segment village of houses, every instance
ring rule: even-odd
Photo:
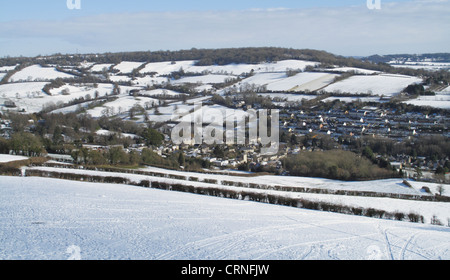
[[[170,138],[170,133],[174,123],[167,123],[160,126],[159,130],[165,137],[162,145],[152,148],[154,152],[163,157],[169,157],[172,153],[182,151],[186,158],[200,158],[210,162],[210,169],[221,170],[237,170],[239,166],[246,165],[248,170],[254,170],[258,167],[270,167],[281,175],[289,175],[282,168],[282,158],[288,155],[315,150],[323,149],[314,143],[314,138],[326,135],[327,139],[331,139],[331,144],[338,148],[346,149],[345,145],[338,145],[344,137],[359,138],[365,136],[389,139],[399,142],[413,139],[420,136],[439,135],[450,136],[448,126],[450,119],[449,115],[415,113],[409,112],[402,114],[396,114],[394,110],[389,110],[366,106],[361,109],[345,110],[317,110],[313,108],[308,111],[292,108],[284,108],[280,111],[279,118],[280,140],[277,154],[265,156],[260,153],[260,145],[256,143],[248,143],[244,145],[221,145],[225,155],[232,154],[233,158],[219,157],[214,153],[214,145],[184,143],[180,145],[174,145]],[[387,159],[394,168],[403,170],[405,177],[417,177],[417,169],[421,170],[422,180],[435,181],[434,172],[438,166],[443,166],[446,161],[422,157],[413,158],[409,155],[400,154],[396,155],[390,155]],[[11,130],[9,121],[2,118],[0,132],[2,137],[8,138]],[[147,148],[145,144],[131,144],[126,149],[123,145],[119,146],[127,152],[134,151],[141,154],[142,149]],[[69,155],[48,154],[52,160],[71,163],[74,159]],[[104,146],[93,143],[83,143],[83,148],[107,151],[112,146]],[[292,138],[301,139],[302,136],[309,136],[303,141],[291,141]],[[137,137],[139,136],[123,134],[119,137]],[[448,181],[450,177],[446,174],[444,181]]]

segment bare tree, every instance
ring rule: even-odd
[[[443,185],[438,185],[437,188],[437,190],[440,196],[442,196],[442,194],[443,194],[445,190]]]

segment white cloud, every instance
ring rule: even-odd
[[[28,21],[3,23],[0,27],[0,38],[10,43],[0,46],[1,53],[14,55],[34,53],[50,53],[59,47],[61,52],[74,52],[76,48],[81,52],[93,52],[170,49],[176,50],[194,47],[201,48],[241,47],[250,46],[272,46],[320,49],[343,55],[368,55],[377,53],[430,52],[446,51],[450,42],[450,22],[448,18],[450,11],[449,1],[416,1],[405,3],[386,3],[381,10],[369,10],[365,6],[341,8],[317,8],[300,10],[283,8],[239,11],[203,11],[101,15],[60,21]],[[33,41],[39,48],[22,45],[13,46],[18,41]],[[44,43],[46,39],[56,45],[46,48]]]

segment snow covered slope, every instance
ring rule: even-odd
[[[103,259],[192,260],[223,259],[244,260],[361,259],[412,259],[423,260],[450,259],[450,228],[445,227],[337,214],[250,202],[120,185],[98,184],[26,177],[0,177],[0,259],[89,259],[96,260]]]
[[[446,202],[436,202],[420,200],[397,199],[398,195],[427,196],[431,195],[421,191],[422,186],[426,186],[435,194],[438,184],[410,181],[411,188],[403,184],[401,179],[392,179],[356,182],[348,182],[318,178],[287,176],[265,176],[245,177],[222,174],[208,174],[180,171],[173,171],[165,169],[150,167],[144,170],[160,174],[159,176],[144,174],[136,174],[69,168],[35,166],[26,168],[26,174],[31,174],[28,170],[32,171],[39,170],[45,172],[80,174],[84,176],[91,176],[107,177],[111,176],[124,178],[132,182],[138,183],[144,180],[168,184],[178,184],[207,189],[218,188],[239,192],[243,191],[262,194],[270,194],[289,198],[300,199],[321,203],[368,209],[378,209],[392,213],[397,212],[402,212],[406,214],[413,213],[423,216],[425,223],[430,223],[433,216],[445,223],[450,219],[450,204]],[[332,192],[337,190],[349,192],[353,191],[377,193],[379,196],[371,196],[336,195]],[[292,187],[294,190],[280,190],[279,186]],[[307,190],[319,189],[326,193],[317,193]],[[386,197],[387,194],[392,194],[393,198]],[[258,184],[257,188],[248,184]],[[443,185],[447,191],[449,185]],[[209,183],[212,179],[214,183]]]
[[[28,158],[28,157],[12,155],[2,154],[0,154],[0,163],[6,163],[16,161],[27,160]]]
[[[75,76],[61,72],[57,71],[54,67],[43,67],[39,65],[33,65],[28,67],[27,67],[16,73],[9,79],[9,82],[26,81],[45,81],[52,80],[58,78],[71,78]]]
[[[373,75],[353,76],[349,78],[330,85],[323,90],[330,92],[338,91],[339,92],[346,92],[355,94],[368,93],[370,92],[374,95],[383,95],[387,97],[391,97],[397,95],[405,88],[409,85],[422,82],[422,79],[416,77],[400,75],[386,74],[382,74],[378,75]]]

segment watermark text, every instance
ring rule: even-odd
[[[73,10],[80,10],[81,8],[81,0],[67,0],[66,4],[68,9]]]

